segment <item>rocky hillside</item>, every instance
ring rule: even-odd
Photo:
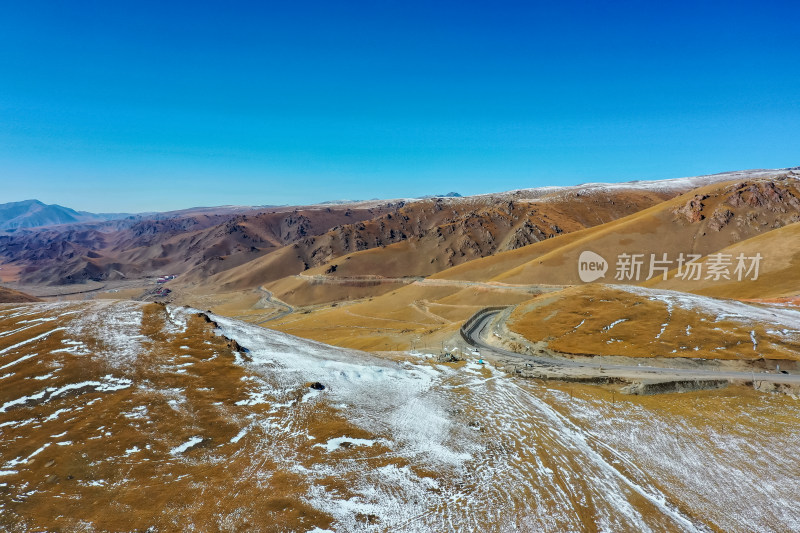
[[[86,226],[32,230],[0,236],[0,258],[5,263],[23,266],[20,277],[20,283],[62,284],[79,283],[88,280],[106,280],[168,274],[181,274],[199,265],[205,265],[206,272],[212,272],[248,261],[309,235],[322,233],[338,224],[370,218],[390,207],[279,209],[251,214],[223,213],[206,213],[137,219],[121,227]]]
[[[391,277],[427,276],[471,260],[522,247],[586,228],[602,224],[655,205],[675,194],[645,190],[622,189],[586,194],[561,192],[536,199],[516,198],[506,195],[459,198],[441,198],[398,204],[395,210],[374,218],[351,224],[336,226],[324,234],[301,239],[277,253],[248,262],[210,278],[206,278],[207,270],[189,273],[183,280],[226,290],[236,290],[250,288],[288,276],[301,273],[330,275],[335,278],[366,276]]]
[[[685,204],[673,210],[680,220],[717,233],[728,227],[733,229],[731,239],[737,240],[768,229],[774,229],[800,221],[800,193],[798,189],[798,179],[800,173],[792,172],[785,176],[772,180],[758,180],[738,182],[720,190],[695,195],[688,199]]]
[[[561,266],[569,257],[566,236],[585,247],[590,237],[593,245],[621,253],[622,240],[629,239],[628,247],[646,252],[656,242],[667,252],[707,253],[798,220],[796,171],[753,171],[658,182],[635,182],[624,184],[589,184],[575,187],[528,189],[482,196],[269,209],[253,212],[231,207],[162,214],[91,225],[76,225],[19,231],[0,236],[0,261],[19,269],[20,284],[66,284],[180,273],[179,285],[202,286],[208,291],[248,289],[301,273],[342,278],[365,276],[390,278],[434,275],[444,270],[470,263],[468,270],[486,264],[472,260],[496,256],[498,265],[509,257],[538,258],[536,250],[556,254],[532,266],[536,272],[525,271],[523,278],[552,283],[570,283],[575,273]],[[559,238],[558,252],[546,242]],[[737,178],[724,187],[717,184],[728,178]],[[693,189],[688,197],[675,198]],[[522,255],[507,255],[525,249]]]
[[[571,284],[580,283],[578,262],[581,252],[591,251],[603,257],[609,265],[603,282],[637,283],[666,274],[670,279],[677,274],[681,257],[698,261],[736,244],[794,224],[800,219],[800,173],[789,171],[768,178],[762,177],[749,180],[706,185],[673,199],[612,222],[561,237],[557,242],[537,243],[516,251],[500,253],[488,258],[471,262],[441,274],[456,279],[482,281],[493,280],[508,283],[522,283]],[[631,265],[635,254],[639,269],[624,268],[622,277],[618,279],[620,261],[627,259]],[[652,264],[658,268],[650,271],[653,256],[664,263]],[[764,264],[770,260],[764,256]]]

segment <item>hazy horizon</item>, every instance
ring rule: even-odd
[[[531,187],[515,187],[510,189],[496,190],[490,190],[468,193],[456,190],[425,192],[415,195],[410,194],[391,197],[379,197],[366,194],[362,197],[354,198],[327,198],[323,200],[289,203],[273,203],[267,202],[237,203],[225,202],[210,204],[182,205],[165,209],[145,209],[137,211],[90,209],[79,208],[57,201],[46,201],[41,198],[28,198],[4,200],[0,203],[13,203],[31,201],[39,201],[48,205],[58,205],[78,211],[105,214],[123,213],[128,214],[141,214],[176,211],[199,208],[230,207],[270,207],[309,206],[326,203],[347,202],[361,202],[366,201],[416,199],[425,197],[457,193],[461,196],[471,196],[506,192],[524,189],[554,187],[571,187],[599,183],[606,183],[611,184],[641,181],[659,181],[704,176],[699,174],[690,176],[675,176],[671,177],[623,180],[611,180],[583,181],[572,183],[565,183],[558,185],[542,184]],[[710,175],[741,171],[760,170],[756,168],[748,168],[746,169],[731,169],[707,174]],[[790,166],[777,168],[795,168]]]

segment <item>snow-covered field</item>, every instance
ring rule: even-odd
[[[421,353],[398,362],[320,344],[214,315],[217,328],[197,317],[195,311],[116,302],[0,307],[0,336],[0,355],[0,366],[12,364],[0,376],[0,526],[12,530],[133,530],[403,531],[800,531],[800,471],[795,456],[800,432],[795,399],[734,390],[656,397],[613,397],[606,389],[515,379],[485,363],[438,364]],[[230,352],[226,339],[234,339],[246,352]]]
[[[765,324],[796,334],[800,334],[800,309],[789,308],[780,306],[758,306],[737,301],[709,297],[683,292],[626,285],[615,285],[614,287],[652,300],[664,303],[669,311],[675,308],[700,311],[713,317],[718,321],[731,320],[747,324]]]

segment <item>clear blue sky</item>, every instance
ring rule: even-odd
[[[800,9],[797,2],[683,2],[462,2],[371,1],[365,2],[2,2],[0,17],[0,202],[33,198],[91,211],[150,211],[202,205],[303,203],[342,198],[400,197],[454,191],[466,194],[554,184],[676,177],[747,168],[771,168],[800,165]]]

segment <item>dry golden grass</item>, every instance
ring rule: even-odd
[[[99,317],[83,332],[81,354],[64,353],[65,332],[60,330],[13,352],[12,360],[33,352],[36,358],[13,366],[13,375],[3,375],[0,403],[38,393],[44,388],[104,379],[104,375],[125,376],[134,385],[114,392],[79,391],[48,401],[0,412],[1,433],[0,459],[25,458],[44,445],[44,449],[15,468],[18,474],[4,476],[0,491],[0,530],[79,530],[91,523],[91,530],[112,531],[144,530],[152,526],[160,530],[240,530],[257,531],[300,530],[330,526],[332,518],[307,503],[309,479],[273,461],[271,452],[262,442],[291,447],[307,468],[328,459],[324,450],[313,445],[337,437],[376,439],[323,402],[294,408],[294,429],[303,428],[302,435],[289,434],[278,444],[268,427],[254,426],[238,443],[231,440],[256,412],[270,419],[272,403],[239,406],[236,402],[249,398],[248,372],[237,363],[226,338],[214,334],[212,325],[191,314],[184,330],[170,331],[166,308],[156,304],[140,305],[142,350],[122,368],[109,364],[101,354],[108,353],[105,337],[110,326]],[[383,445],[355,449],[350,454],[371,470],[389,465],[406,466],[403,460],[393,457]],[[54,321],[44,321],[0,339],[0,351],[54,329]],[[19,320],[47,319],[59,313],[51,310],[16,318],[0,318],[0,331],[10,331],[30,325]],[[350,493],[350,479],[334,475],[316,482],[346,498]],[[196,435],[203,435],[203,441],[177,458],[170,450]],[[75,303],[70,309],[94,310],[93,305],[138,305],[126,303]],[[299,400],[307,390],[305,386],[285,391],[285,400]],[[23,490],[29,495],[10,498]],[[190,364],[182,374],[178,366]],[[0,358],[7,365],[9,356]]]
[[[516,308],[508,321],[508,328],[532,341],[547,343],[551,349],[570,354],[642,357],[679,357],[739,360],[778,359],[800,360],[800,345],[789,337],[782,335],[767,324],[751,324],[729,318],[720,318],[700,309],[675,307],[669,309],[664,303],[606,285],[593,284],[569,288],[557,293],[540,296]],[[754,350],[751,332],[757,337],[758,345]]]
[[[782,211],[769,206],[731,205],[730,199],[744,188],[734,181],[709,185],[660,203],[620,194],[613,201],[589,206],[590,198],[572,197],[539,206],[545,219],[563,224],[568,233],[524,247],[472,260],[442,271],[443,262],[453,250],[447,223],[441,226],[442,239],[413,239],[346,255],[304,273],[305,277],[281,276],[297,268],[298,254],[283,250],[248,264],[256,269],[235,268],[211,280],[218,286],[243,286],[266,280],[275,296],[298,308],[300,312],[267,325],[293,334],[343,346],[365,349],[384,349],[388,346],[407,347],[421,339],[434,344],[453,334],[459,325],[482,306],[515,305],[527,297],[523,289],[529,286],[554,287],[578,284],[577,258],[583,250],[593,250],[606,257],[611,266],[602,282],[615,283],[615,258],[620,253],[664,254],[674,260],[682,253],[763,253],[761,279],[736,283],[714,282],[644,281],[648,274],[645,265],[640,282],[646,285],[730,298],[767,298],[797,295],[800,285],[800,223],[780,227],[793,216],[791,209]],[[228,306],[208,306],[216,312],[247,319],[267,316],[254,311],[246,299]],[[677,211],[700,195],[704,219],[691,222]],[[398,277],[431,274],[424,283],[405,284],[387,279],[382,282],[365,279],[370,276]],[[437,286],[450,280],[505,284],[515,287],[460,286]],[[717,231],[712,214],[729,207],[735,216]],[[638,307],[643,321],[658,322],[661,312],[653,306]],[[627,201],[628,216],[615,220],[610,211]],[[796,180],[787,180],[780,186],[797,194]],[[661,350],[681,346],[665,335]],[[469,229],[497,232],[488,219],[483,226]],[[652,207],[637,211],[637,201]],[[685,357],[701,356],[679,348]],[[330,278],[330,282],[310,278],[316,277]],[[631,344],[624,351],[638,350]],[[577,344],[569,349],[581,351]],[[768,182],[755,180],[761,186]]]
[[[267,289],[273,292],[278,298],[294,306],[305,307],[375,297],[403,287],[407,283],[390,281],[372,280],[366,280],[340,281],[329,283],[291,276],[265,285]]]
[[[436,346],[456,334],[460,325],[483,306],[512,305],[530,298],[531,294],[525,291],[504,289],[490,289],[482,287],[444,286],[422,283],[415,283],[376,297],[355,302],[317,307],[312,311],[296,313],[268,324],[270,328],[339,346],[368,350],[384,350],[407,349],[413,346]]]
[[[292,246],[285,246],[267,255],[207,277],[198,277],[197,286],[191,286],[191,290],[209,292],[225,292],[252,289],[262,285],[303,271],[304,263]]]
[[[40,301],[40,299],[25,293],[15,290],[0,286],[0,302],[7,303],[27,302],[31,302]]]
[[[754,241],[752,248],[760,245],[763,254],[784,256],[780,243],[784,237],[778,234],[766,237],[792,218],[794,211],[777,212],[769,208],[733,207],[726,203],[733,193],[736,181],[706,186],[617,220],[510,251],[466,263],[436,274],[432,278],[483,281],[493,280],[514,284],[545,284],[564,285],[579,284],[577,263],[579,254],[585,250],[594,251],[604,256],[611,265],[603,282],[614,283],[614,261],[620,253],[664,254],[674,260],[681,253],[694,253],[705,255],[729,248],[736,249],[737,244],[763,235],[764,241]],[[690,223],[674,212],[697,195],[707,196],[703,201],[705,219],[696,223]],[[712,229],[711,215],[718,209],[729,208],[737,217],[719,230]],[[790,243],[796,241],[796,230],[787,230],[794,225],[787,226],[786,235],[792,235]],[[797,193],[796,179],[785,186]],[[680,290],[693,290],[697,285],[692,288],[684,286]],[[643,271],[641,281],[647,277],[648,272]],[[780,259],[775,264],[785,264],[786,260]]]
[[[758,280],[745,279],[741,281],[711,280],[685,281],[675,277],[676,271],[671,272],[667,281],[659,279],[649,281],[643,284],[650,287],[691,292],[715,297],[743,299],[769,299],[796,296],[800,294],[800,223],[794,223],[736,243],[721,250],[720,253],[728,254],[735,258],[740,252],[749,258],[759,252],[763,258],[760,265]],[[707,257],[698,262],[706,263]]]
[[[443,365],[414,360],[398,365],[360,354],[331,350],[320,360],[302,355],[300,343],[256,345],[270,336],[248,327],[236,339],[253,342],[255,365],[247,364],[205,318],[183,310],[126,302],[89,302],[47,307],[42,304],[0,304],[0,333],[0,363],[36,354],[0,374],[0,471],[0,531],[310,531],[315,529],[400,531],[412,524],[429,531],[464,530],[490,531],[506,523],[515,528],[595,531],[612,522],[621,530],[671,531],[690,520],[714,530],[787,530],[794,522],[782,512],[796,500],[791,490],[777,495],[770,487],[791,487],[797,477],[792,452],[798,428],[794,398],[784,395],[759,395],[745,388],[658,396],[621,397],[615,389],[521,380],[473,362]],[[117,390],[74,389],[68,394],[7,408],[8,402],[55,388],[110,376],[131,381]],[[372,446],[318,446],[339,437],[374,441]],[[308,373],[330,386],[306,402]],[[744,507],[730,494],[731,478],[748,499]],[[716,467],[706,476],[685,475],[712,462]],[[462,295],[441,292],[441,298],[459,302]],[[175,450],[195,436],[202,438],[192,447]],[[469,452],[453,464],[453,452]],[[373,404],[386,395],[385,410]],[[50,330],[50,335],[14,348]],[[559,294],[539,300],[557,303]],[[136,348],[120,359],[131,341]]]

